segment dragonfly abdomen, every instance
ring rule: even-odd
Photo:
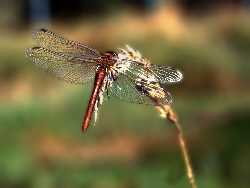
[[[99,94],[103,85],[103,84],[106,74],[105,68],[103,66],[99,66],[96,72],[95,79],[95,81],[91,96],[88,105],[87,110],[84,117],[82,125],[82,131],[86,131],[89,126],[89,124],[91,120],[93,113],[94,112],[96,103],[99,96]]]

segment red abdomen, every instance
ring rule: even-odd
[[[100,66],[96,72],[94,86],[92,92],[87,108],[83,121],[82,126],[82,130],[83,132],[86,131],[89,126],[89,124],[91,120],[95,107],[96,102],[98,97],[106,75],[106,71],[105,71],[104,67]]]

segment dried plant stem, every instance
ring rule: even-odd
[[[182,154],[185,164],[186,170],[186,174],[188,178],[190,184],[192,188],[197,188],[197,187],[194,174],[193,172],[192,165],[190,160],[186,143],[181,125],[179,123],[176,113],[175,113],[170,105],[162,105],[158,103],[157,104],[157,109],[161,114],[161,116],[166,118],[166,120],[171,122],[171,123],[175,125],[177,132],[178,136],[178,140],[179,144]]]
[[[175,124],[177,129],[178,129],[178,137],[179,143],[183,157],[185,163],[187,176],[189,180],[190,185],[191,183],[192,188],[197,188],[197,187],[193,171],[191,162],[189,156],[187,148],[185,138],[184,140],[184,136],[180,125],[177,121]]]

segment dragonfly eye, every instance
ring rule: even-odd
[[[117,55],[117,53],[113,51],[106,51],[105,53],[105,57],[106,56],[110,58],[118,56]]]

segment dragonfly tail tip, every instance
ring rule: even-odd
[[[88,127],[84,127],[84,125],[81,129],[82,133],[85,133],[87,131]]]

